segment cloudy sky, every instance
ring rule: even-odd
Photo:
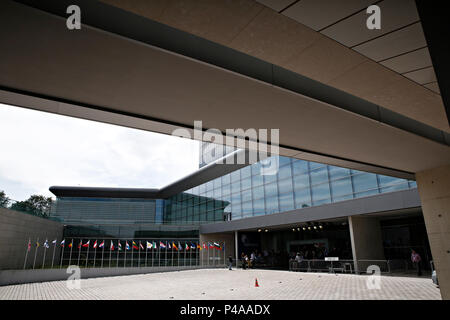
[[[171,136],[57,115],[0,104],[0,188],[13,200],[23,200],[34,194],[53,196],[47,189],[51,186],[59,185],[66,186],[129,187],[159,188],[184,176],[198,169],[198,142]]]

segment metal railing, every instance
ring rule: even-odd
[[[385,274],[407,272],[411,270],[408,260],[397,259],[391,260],[356,260],[356,266],[354,260],[349,260],[327,261],[321,259],[305,260],[298,261],[292,260],[289,263],[289,271],[316,272],[328,272],[333,273],[337,272],[346,273],[359,273],[357,274],[371,273],[372,268],[368,267],[376,266],[379,268],[380,272]]]

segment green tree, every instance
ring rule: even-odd
[[[12,204],[11,209],[19,211],[23,211],[34,215],[46,218],[50,215],[50,212],[53,201],[51,197],[45,197],[41,195],[32,195],[27,200],[23,201],[19,201]]]
[[[8,207],[8,206],[10,202],[10,200],[6,195],[4,191],[0,191],[0,207],[4,207],[4,208]]]

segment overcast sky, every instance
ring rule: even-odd
[[[160,188],[198,169],[198,142],[171,136],[63,116],[0,104],[0,188],[13,200],[24,200],[32,194],[39,194],[55,197],[47,190],[51,186],[80,186]]]

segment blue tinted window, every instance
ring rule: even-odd
[[[287,193],[291,193],[291,195],[293,191],[292,180],[289,176],[289,178],[282,180],[281,180],[278,182],[279,192],[281,194]]]
[[[254,209],[254,213],[256,214],[260,213],[264,213],[265,211],[265,203],[263,198],[256,200],[253,201]]]
[[[265,196],[267,197],[276,196],[278,194],[278,190],[277,185],[276,183],[271,183],[266,185],[265,186]]]
[[[236,181],[238,182],[233,182],[231,186],[231,192],[234,193],[240,192],[241,188],[240,187],[240,181]]]
[[[278,175],[278,179],[280,179],[291,178],[292,174],[291,170],[291,166],[289,164],[279,168]]]
[[[252,185],[251,184],[251,179],[250,177],[248,178],[242,179],[241,184],[242,190],[249,189],[250,189]]]
[[[260,187],[254,187],[253,190],[253,199],[259,199],[264,198],[264,187],[262,186],[258,186]]]
[[[278,203],[278,197],[268,197],[270,198],[266,198],[266,213],[268,214],[275,213],[279,212]]]
[[[376,175],[375,174],[367,173],[357,173],[352,176],[354,187],[355,193],[358,193],[378,188],[377,179]]]
[[[231,180],[232,184],[234,182],[236,182],[240,180],[240,170],[238,170],[231,173]]]
[[[336,180],[330,182],[333,201],[337,201],[337,200],[340,196],[349,195],[350,195],[351,198],[353,194],[352,188],[351,179],[352,178],[348,177],[347,178],[343,178]]]
[[[241,178],[246,178],[251,176],[251,166],[246,166],[248,167],[245,167],[240,170],[241,172]]]
[[[329,184],[327,183],[323,183],[323,184],[312,186],[312,192],[313,204],[316,205],[327,203],[331,203]]]
[[[264,176],[257,174],[259,175],[252,176],[252,183],[253,187],[254,187],[258,186],[263,185],[264,182],[263,177]]]
[[[292,192],[287,194],[284,194],[279,196],[280,210],[280,212],[292,210],[294,209],[294,200]]]
[[[322,167],[322,168],[311,171],[310,175],[311,177],[311,181],[312,185],[319,184],[323,183],[328,181],[328,176],[327,169],[326,167]]]
[[[231,182],[230,174],[225,174],[227,175],[222,176],[222,185],[230,184]]]
[[[251,202],[246,202],[242,204],[242,213],[244,217],[252,216],[253,212],[252,202],[250,201]]]
[[[242,202],[251,201],[252,199],[252,191],[251,189],[247,189],[249,190],[242,191]]]
[[[308,162],[303,160],[294,160],[292,164],[293,170],[293,174],[296,175],[309,171],[308,164]]]

